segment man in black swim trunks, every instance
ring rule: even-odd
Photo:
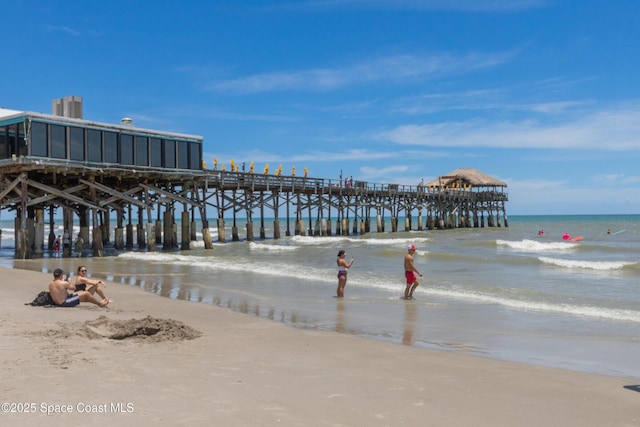
[[[101,307],[106,307],[109,301],[99,301],[86,291],[76,291],[75,293],[69,294],[66,290],[75,290],[75,286],[68,280],[63,279],[64,270],[58,268],[53,271],[54,279],[49,284],[49,293],[55,305],[62,307],[73,307],[77,305],[81,302],[90,302]]]

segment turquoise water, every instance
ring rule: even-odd
[[[640,215],[611,216],[511,216],[507,227],[380,233],[334,237],[284,237],[275,241],[268,227],[266,240],[215,243],[213,249],[204,250],[200,235],[189,251],[161,252],[130,252],[103,258],[81,259],[93,276],[135,286],[168,297],[215,305],[297,327],[346,333],[402,344],[599,373],[640,378],[637,356],[640,346]],[[12,259],[12,222],[2,224],[2,265],[48,272],[57,266],[74,271],[80,260],[49,258],[22,261]],[[425,275],[412,301],[403,300],[404,281],[402,261],[409,243],[417,245],[416,264]],[[339,248],[356,260],[349,274],[344,300],[334,298],[337,284],[335,261]],[[584,238],[578,242],[562,241],[563,233]],[[244,236],[244,223],[238,223],[241,240]],[[258,223],[254,235],[259,236]]]

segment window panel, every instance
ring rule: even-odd
[[[162,167],[162,141],[157,138],[150,138],[150,166],[155,167]]]
[[[164,155],[164,168],[171,168],[176,169],[176,142],[172,140],[163,140],[164,150],[163,149]]]
[[[190,154],[189,168],[194,170],[198,170],[202,169],[202,165],[200,149],[200,144],[196,143],[190,143],[189,146],[189,156]]]
[[[133,135],[121,134],[120,143],[121,150],[120,154],[121,158],[120,159],[120,163],[124,165],[134,165],[133,158]]]
[[[103,131],[104,149],[104,161],[108,163],[118,163],[118,134],[114,132]]]
[[[31,122],[30,139],[31,137],[31,155],[34,156],[44,157],[48,157],[47,134],[47,125],[44,123],[35,122]]]
[[[135,164],[139,166],[148,166],[149,164],[148,142],[148,138],[143,136],[135,136]]]
[[[84,144],[84,129],[76,127],[69,127],[69,135],[70,157],[71,160],[84,161],[85,159]]]
[[[67,155],[66,144],[66,126],[55,125],[51,124],[50,127],[51,157],[53,158],[66,159]]]
[[[0,127],[0,158],[3,159],[10,158],[9,144],[8,143],[7,128],[3,126],[4,127]]]
[[[28,154],[28,150],[25,131],[25,122],[21,122],[17,124],[17,130],[18,144],[19,156],[27,156]]]
[[[178,168],[183,169],[188,169],[189,156],[188,153],[188,143],[184,141],[178,141]]]
[[[102,150],[101,131],[94,129],[87,129],[87,161],[94,162],[102,162]]]

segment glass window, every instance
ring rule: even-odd
[[[150,166],[155,167],[162,167],[162,143],[160,139],[156,138],[150,138]]]
[[[13,155],[18,156],[19,154],[17,151],[17,133],[16,124],[11,124],[6,127],[7,133],[7,145],[9,150],[8,157],[12,157]]]
[[[87,161],[94,162],[102,162],[102,154],[101,133],[99,130],[93,129],[87,129]]]
[[[124,165],[134,165],[133,158],[133,135],[121,134],[120,143],[121,150],[120,155],[120,163]]]
[[[118,163],[118,134],[114,132],[103,131],[104,147],[104,161],[108,163]]]
[[[69,127],[69,137],[70,155],[70,159],[72,160],[85,161],[84,144],[84,129],[76,127]]]
[[[31,122],[30,138],[31,140],[31,155],[34,156],[44,157],[48,157],[47,136],[47,125],[44,123],[35,122]],[[0,151],[3,153],[5,151]]]
[[[67,155],[66,144],[66,126],[54,125],[50,125],[51,151],[51,157],[53,158],[66,159]]]
[[[18,142],[19,156],[26,156],[28,155],[28,151],[27,142],[25,138],[25,122],[21,122],[17,124],[17,132]]]
[[[188,146],[189,144],[185,141],[178,141],[178,168],[183,169],[188,169],[189,165],[188,166],[189,159],[188,150]]]
[[[176,142],[172,140],[163,140],[164,150],[163,149],[164,155],[164,168],[176,168]]]
[[[148,138],[143,136],[135,136],[135,164],[139,166],[148,166],[149,164],[148,142]]]
[[[9,146],[8,143],[7,128],[5,127],[0,127],[0,158],[3,159],[10,158]]]
[[[202,166],[200,148],[201,144],[197,143],[190,143],[189,151],[190,159],[189,164],[189,168],[194,170],[198,170],[202,169]]]

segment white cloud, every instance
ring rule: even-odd
[[[73,36],[80,36],[81,34],[80,32],[72,28],[67,26],[55,25],[46,25],[45,28],[50,31],[58,32],[62,32]]]
[[[462,12],[516,12],[545,6],[549,4],[549,0],[433,0],[307,0],[294,2],[288,1],[278,4],[271,3],[267,8],[284,8],[292,10],[302,10],[311,8],[318,9],[351,9],[360,10],[364,9],[383,10],[452,10]]]
[[[598,185],[611,186],[630,186],[637,185],[640,181],[640,176],[628,176],[621,174],[609,174],[605,175],[598,175],[593,177],[593,181]]]
[[[356,149],[352,150],[331,152],[321,151],[311,151],[306,153],[302,153],[285,155],[258,150],[253,150],[231,154],[225,153],[217,153],[218,159],[229,159],[233,158],[252,159],[260,159],[261,162],[281,162],[285,163],[298,162],[342,162],[352,160],[375,160],[386,159],[399,156],[397,152],[385,152],[373,151],[362,149]],[[209,153],[204,153],[203,157],[213,157],[216,155]]]
[[[359,180],[379,182],[396,182],[398,177],[403,176],[410,168],[404,165],[391,165],[383,168],[367,167],[363,167],[359,168],[359,173],[358,178]],[[412,178],[411,182],[414,186],[417,181]],[[389,177],[394,177],[393,179],[389,179]]]
[[[592,113],[576,119],[567,119],[560,123],[549,123],[538,120],[530,120],[491,122],[478,119],[455,122],[445,122],[434,124],[415,124],[398,126],[394,129],[379,133],[375,139],[382,141],[389,141],[397,144],[446,147],[464,147],[521,148],[548,148],[557,149],[561,148],[635,151],[640,149],[640,109],[638,105]]]
[[[341,68],[312,69],[297,71],[284,71],[260,74],[234,79],[213,82],[208,85],[207,89],[220,92],[249,93],[298,90],[311,91],[325,91],[332,90],[349,85],[358,85],[374,82],[392,82],[401,83],[418,79],[441,77],[445,75],[460,74],[480,69],[494,67],[502,64],[509,60],[514,54],[510,52],[488,54],[474,53],[462,56],[456,56],[451,54],[425,55],[400,55],[387,57]]]

